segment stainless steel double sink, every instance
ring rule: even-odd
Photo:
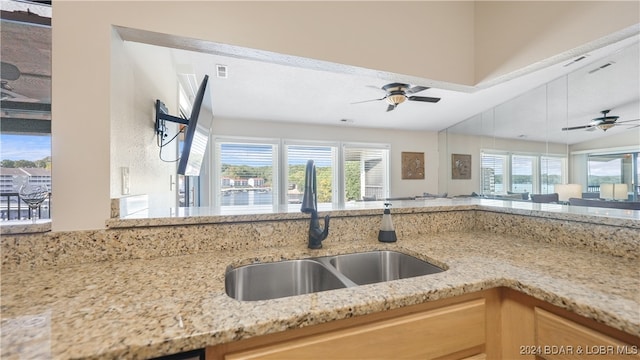
[[[247,301],[266,300],[349,287],[407,278],[437,273],[445,270],[430,263],[400,252],[384,250],[386,251],[371,251],[348,254],[264,263],[259,263],[227,269],[225,280],[225,286],[227,295],[238,300]]]

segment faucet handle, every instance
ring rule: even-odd
[[[326,239],[328,235],[329,231],[329,226],[330,216],[326,215],[324,218],[324,229],[320,227],[317,216],[314,221],[312,218],[309,230],[309,240],[308,247],[311,249],[318,249],[322,248],[322,241]]]

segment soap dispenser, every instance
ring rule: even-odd
[[[381,242],[393,242],[397,241],[396,235],[391,216],[391,212],[390,209],[391,203],[384,203],[385,207],[382,220],[382,224],[381,228],[379,232],[378,239]]]

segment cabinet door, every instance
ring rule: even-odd
[[[484,346],[485,340],[485,299],[478,299],[471,301],[421,313],[408,315],[397,318],[311,336],[251,350],[228,354],[224,357],[229,360],[244,359],[322,359],[355,358],[361,359],[372,358],[413,358],[428,359],[440,357],[476,347]]]
[[[638,346],[625,343],[579,324],[536,307],[535,312],[536,342],[538,355],[549,360],[572,359],[579,359],[636,360],[640,359]]]

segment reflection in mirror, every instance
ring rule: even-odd
[[[10,1],[3,1],[0,21],[2,52],[1,72],[2,76],[1,88],[0,137],[1,150],[0,159],[0,218],[3,231],[14,227],[21,232],[38,232],[50,230],[51,211],[52,206],[50,193],[34,212],[29,211],[29,207],[18,194],[22,185],[46,185],[52,192],[51,181],[51,5]]]
[[[448,128],[440,133],[440,139],[447,144],[440,144],[441,160],[447,165],[446,158],[454,154],[472,154],[472,178],[468,180],[451,179],[450,164],[446,174],[440,174],[441,186],[452,196],[478,196],[530,202],[532,194],[550,194],[559,192],[555,185],[564,184],[580,184],[583,197],[599,198],[599,184],[606,183],[626,184],[627,196],[618,196],[617,201],[638,199],[638,154],[640,150],[640,84],[638,42],[636,37],[621,49],[597,58],[588,56],[582,68],[570,69],[577,64],[566,65],[567,74]],[[607,118],[603,116],[603,110],[611,110]]]

